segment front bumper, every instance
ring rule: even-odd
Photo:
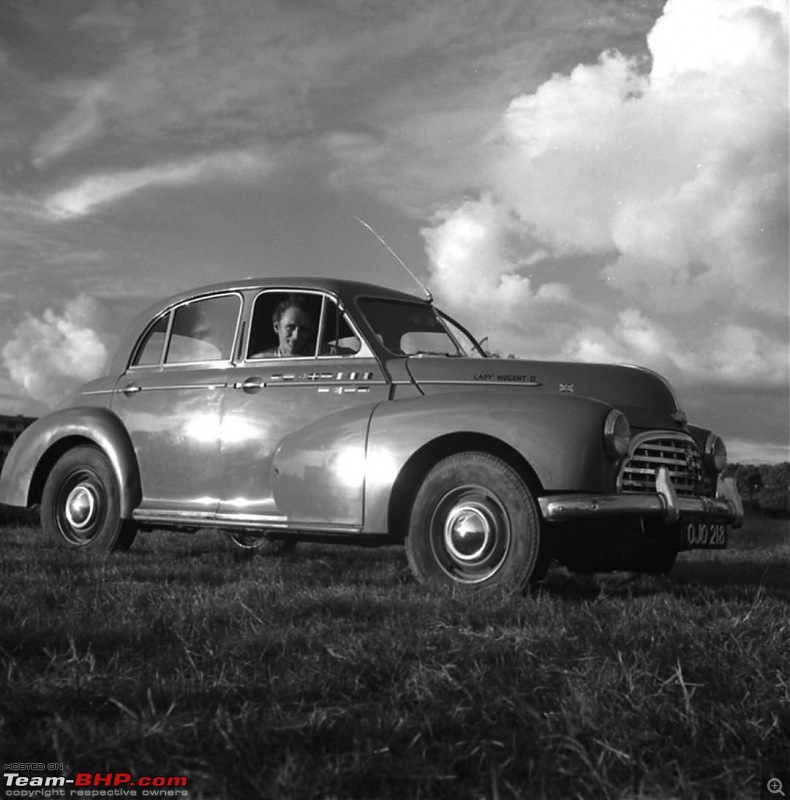
[[[719,477],[715,499],[707,497],[678,497],[667,469],[662,467],[658,470],[655,493],[581,494],[565,494],[540,497],[539,504],[543,517],[548,521],[577,521],[631,516],[642,517],[659,517],[667,526],[682,521],[698,521],[727,524],[735,528],[741,527],[743,520],[743,507],[734,478]]]

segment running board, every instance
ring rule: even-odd
[[[218,514],[211,512],[203,512],[136,510],[132,513],[134,521],[150,526],[173,526],[207,528],[257,530],[261,531],[274,530],[339,534],[361,534],[364,526],[308,522],[292,523],[287,518],[280,516]]]

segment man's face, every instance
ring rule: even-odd
[[[308,355],[312,326],[310,316],[299,308],[293,306],[286,309],[279,321],[275,326],[275,330],[279,338],[279,346],[281,355],[288,356]]]

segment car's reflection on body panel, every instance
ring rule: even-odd
[[[647,572],[667,571],[680,550],[726,546],[727,527],[740,525],[743,511],[732,479],[721,479],[727,451],[716,434],[688,423],[669,384],[654,372],[634,367],[489,358],[467,330],[425,301],[400,292],[352,281],[296,278],[284,280],[250,279],[211,286],[168,299],[138,316],[103,377],[84,386],[64,407],[36,421],[17,440],[0,473],[0,502],[20,506],[41,505],[42,528],[52,544],[104,552],[131,546],[137,528],[222,529],[241,547],[252,548],[270,538],[289,546],[304,538],[363,543],[403,542],[416,579],[469,587],[496,586],[519,592],[542,577],[551,559],[577,570],[629,569]]]

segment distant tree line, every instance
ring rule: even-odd
[[[750,506],[754,512],[770,516],[790,516],[790,461],[776,464],[765,464],[759,465],[734,463],[727,466],[723,475],[735,477],[740,494],[744,504]]]

